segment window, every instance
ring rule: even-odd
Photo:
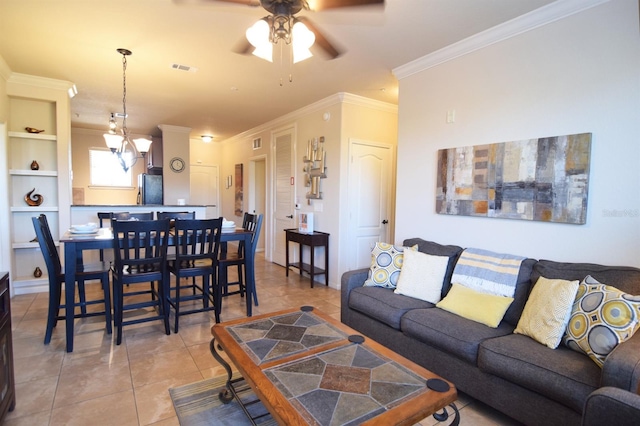
[[[117,187],[132,187],[132,181],[131,168],[126,173],[120,164],[117,156],[107,149],[89,149],[90,159],[90,185],[94,186]],[[130,153],[125,153],[124,156],[130,156]]]

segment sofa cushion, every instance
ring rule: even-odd
[[[528,336],[540,343],[554,349],[559,345],[566,329],[579,285],[577,280],[571,281],[559,279],[548,279],[541,276],[536,283],[526,304],[521,317],[514,332]]]
[[[496,328],[502,320],[507,309],[513,301],[513,298],[480,292],[457,283],[453,283],[449,292],[445,298],[436,304],[436,307],[491,327]]]
[[[449,258],[446,256],[437,256],[410,250],[405,250],[403,264],[395,291],[396,294],[401,294],[427,301],[432,303],[436,303],[440,301],[445,276]]]
[[[432,309],[417,309],[409,311],[401,319],[401,330],[408,336],[447,352],[468,362],[475,365],[479,346],[482,341],[491,338],[511,334],[514,327],[503,322],[496,328],[492,328],[474,321],[467,319],[438,308]]]
[[[626,293],[636,295],[640,295],[640,268],[621,266],[610,266],[586,263],[564,263],[547,260],[540,260],[534,266],[531,279],[533,283],[541,276],[549,278],[557,278],[569,280],[577,280],[582,281],[588,274],[600,282],[617,288]]]
[[[364,286],[374,286],[388,288],[395,288],[398,280],[403,262],[403,253],[405,249],[415,250],[415,247],[409,248],[386,243],[377,242],[373,248],[371,254],[371,264],[368,279],[364,282]]]
[[[528,389],[539,393],[564,404],[580,414],[586,397],[599,386],[601,370],[589,358],[563,346],[553,350],[541,344],[526,336],[513,334],[511,335],[483,341],[480,347],[478,357],[478,367],[483,371],[502,378]]]
[[[455,245],[444,245],[418,238],[404,239],[403,246],[412,246],[417,245],[420,252],[437,256],[445,256],[449,257],[446,273],[444,279],[444,285],[442,290],[441,299],[445,296],[449,290],[452,273],[458,257],[463,250],[463,248]]]
[[[629,295],[613,287],[601,283],[588,275],[580,284],[563,341],[566,346],[581,353],[585,353],[598,365],[602,367],[607,356],[621,343],[631,338],[638,328],[640,313],[640,296]]]
[[[368,316],[380,321],[391,327],[399,330],[401,317],[408,311],[412,309],[421,309],[434,307],[434,305],[428,302],[402,295],[395,294],[392,289],[377,287],[357,287],[352,290],[349,296],[349,307]]]

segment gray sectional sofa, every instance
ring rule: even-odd
[[[551,349],[526,336],[513,333],[534,283],[541,276],[552,279],[583,280],[588,274],[599,281],[633,295],[640,295],[640,269],[629,267],[614,267],[582,263],[563,263],[546,260],[525,259],[521,266],[513,302],[497,328],[492,328],[445,311],[428,302],[394,293],[392,289],[362,286],[368,275],[368,269],[349,271],[342,275],[341,300],[341,321],[347,325],[454,383],[459,390],[527,425],[577,425],[581,423],[585,404],[592,393],[602,387],[612,387],[638,393],[640,381],[640,331],[616,348],[607,358],[602,369],[587,356],[572,350],[561,344],[557,349]],[[414,238],[403,241],[404,246],[418,245],[419,251],[433,255],[450,257],[442,291],[443,297],[447,294],[454,266],[463,248]]]

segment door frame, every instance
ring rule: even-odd
[[[265,186],[264,190],[265,198],[265,207],[263,223],[269,223],[270,218],[272,215],[268,208],[269,191],[268,178],[269,174],[268,165],[268,157],[266,154],[254,156],[248,159],[248,166],[247,175],[248,179],[247,184],[247,206],[244,211],[252,213],[256,207],[256,162],[264,162],[265,166],[265,171],[264,182]],[[268,246],[270,239],[265,231],[263,226],[262,239],[263,237],[265,256],[268,250]]]
[[[275,233],[276,219],[275,215],[276,207],[276,139],[278,135],[288,132],[291,134],[292,153],[291,157],[292,171],[294,182],[292,186],[293,196],[293,205],[291,207],[294,217],[294,225],[295,223],[295,200],[297,196],[296,189],[298,180],[296,163],[297,153],[297,124],[293,122],[278,127],[270,131],[270,147],[271,161],[267,163],[269,181],[267,199],[266,203],[270,210],[268,224],[267,240],[265,240],[265,258],[273,263],[274,259],[273,253],[275,247],[274,245],[277,237]]]

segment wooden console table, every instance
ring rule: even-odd
[[[286,276],[289,276],[289,267],[296,267],[302,276],[303,271],[309,273],[310,276],[311,288],[313,288],[314,282],[314,276],[324,274],[325,276],[325,285],[329,286],[329,234],[317,231],[312,233],[302,233],[295,229],[285,229],[286,237]],[[325,265],[324,270],[315,266],[314,258],[315,252],[315,247],[325,247]],[[289,241],[299,243],[299,262],[290,262],[289,253]],[[310,246],[310,264],[303,263],[303,246]]]

